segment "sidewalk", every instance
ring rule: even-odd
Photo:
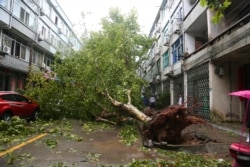
[[[223,130],[230,132],[231,132],[240,136],[247,137],[248,135],[248,131],[249,131],[247,127],[243,126],[243,122],[242,124],[238,123],[218,123],[214,124],[211,124],[213,127]]]

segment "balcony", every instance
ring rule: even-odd
[[[4,55],[0,60],[0,64],[2,67],[2,65],[7,68],[24,72],[28,72],[29,63],[25,61],[15,57],[8,55]]]
[[[0,7],[0,27],[3,28],[9,28],[9,24],[11,17],[10,15],[4,8]]]

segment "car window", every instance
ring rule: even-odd
[[[28,99],[23,96],[15,94],[15,101],[22,102],[28,102]]]
[[[2,95],[1,98],[8,101],[15,101],[15,98],[13,94],[4,94],[6,95]]]

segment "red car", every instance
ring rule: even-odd
[[[30,120],[35,120],[38,118],[39,110],[39,104],[36,103],[20,94],[16,92],[10,91],[0,91],[0,119],[7,121],[9,121],[10,120],[12,116],[19,116],[20,118],[24,118]]]

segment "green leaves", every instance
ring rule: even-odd
[[[57,146],[58,142],[56,140],[48,139],[45,141],[45,143],[49,148],[53,149]]]
[[[119,133],[120,134],[118,134],[121,139],[120,141],[125,144],[128,145],[133,145],[137,140],[138,142],[139,135],[137,129],[136,129],[134,124],[134,126],[128,125],[123,126],[120,130]]]
[[[86,159],[88,159],[88,161],[94,162],[98,162],[99,161],[99,157],[102,155],[97,153],[92,153],[90,152],[86,155]]]
[[[224,16],[223,12],[231,5],[231,0],[224,0],[222,3],[222,0],[200,0],[201,7],[202,6],[206,6],[212,10],[215,11],[215,14],[213,18],[212,17],[212,22],[215,23],[219,23]]]
[[[108,93],[116,100],[126,103],[127,99],[125,91],[129,89],[132,90],[132,103],[139,108],[142,106],[140,95],[140,88],[147,83],[135,73],[139,67],[139,63],[142,59],[144,54],[151,45],[152,40],[141,34],[137,20],[137,14],[134,9],[126,15],[121,14],[118,8],[112,8],[108,16],[102,19],[102,30],[97,32],[92,32],[80,51],[69,56],[61,55],[57,55],[60,61],[55,61],[53,69],[60,81],[47,80],[42,77],[42,73],[32,71],[26,91],[27,95],[38,101],[41,106],[41,117],[55,119],[64,118],[73,118],[89,120],[94,116],[100,114],[104,108],[109,112],[118,112],[117,108],[113,107],[109,101],[101,93]]]
[[[126,167],[144,167],[148,166],[155,167],[163,166],[170,167],[213,167],[225,167],[230,166],[231,162],[227,161],[222,161],[209,159],[205,159],[205,158],[199,155],[190,154],[183,152],[171,152],[172,157],[164,157],[164,159],[148,160],[150,159],[137,160],[133,159],[133,161],[125,166]]]
[[[0,141],[0,145],[2,145],[4,144],[18,139],[19,140],[25,136],[30,134],[34,132],[34,129],[29,127],[27,121],[15,116],[14,118],[13,116],[10,122],[2,121],[0,121],[0,137],[1,135]]]
[[[96,130],[100,130],[109,129],[113,128],[111,125],[103,123],[98,122],[94,122],[88,121],[90,122],[85,122],[82,127],[83,131],[88,132],[92,132]]]

